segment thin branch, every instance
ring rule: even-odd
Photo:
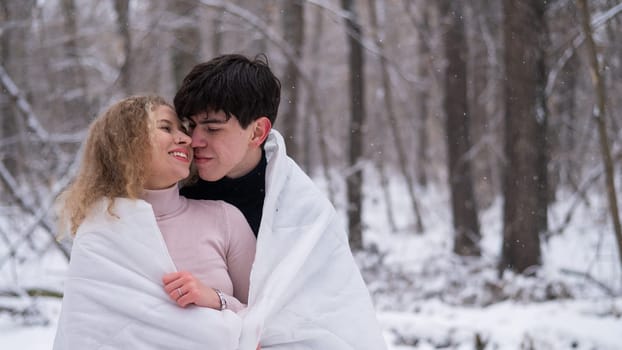
[[[386,60],[387,66],[405,81],[418,86],[422,89],[426,87],[414,76],[405,72],[401,69],[401,65],[385,55],[375,42],[364,37],[363,33],[354,33],[346,28],[347,34],[357,40],[365,50],[377,57]],[[305,0],[311,4],[317,6],[325,10],[337,20],[348,20],[352,17],[350,13],[339,8],[334,7],[325,1],[319,0]]]
[[[77,144],[82,142],[85,138],[87,133],[87,128],[82,130],[70,133],[58,133],[49,134],[48,140],[42,140],[47,144]],[[0,140],[0,148],[10,146],[18,143],[21,141],[27,141],[33,143],[43,141],[38,137],[29,133],[24,134],[20,133]]]
[[[229,2],[220,0],[186,0],[186,2],[193,2],[197,1],[202,5],[214,8],[231,14],[245,20],[252,27],[261,33],[281,50],[290,61],[296,58],[295,52],[291,46],[281,38],[280,34],[274,32],[268,24],[250,11]],[[311,4],[317,6],[325,10],[335,18],[339,20],[347,20],[350,16],[350,14],[329,4],[324,1],[312,0],[305,0]],[[353,37],[361,43],[362,47],[375,56],[382,57],[382,54],[374,43],[364,37],[355,33],[348,31],[347,34]],[[408,82],[418,85],[420,83],[416,78],[402,71],[399,64],[392,60],[388,57],[384,57],[390,65],[391,69],[398,73],[401,78]],[[297,67],[299,71],[303,74],[301,68]]]
[[[558,76],[563,69],[570,58],[574,55],[576,51],[584,42],[586,38],[583,31],[579,31],[572,40],[570,45],[563,52],[556,62],[552,65],[548,75],[545,90],[545,96],[551,96],[555,84]],[[592,30],[599,28],[618,15],[622,12],[622,3],[621,3],[611,8],[590,21]]]
[[[604,291],[609,297],[614,297],[620,295],[615,290],[607,285],[603,282],[598,280],[586,272],[577,271],[569,269],[563,268],[559,271],[565,274],[584,278],[588,281],[594,284]]]
[[[24,291],[27,296],[34,297],[45,297],[62,298],[64,293],[58,291],[45,288],[26,288]],[[18,293],[12,290],[0,290],[0,297],[22,297],[23,295],[22,293]]]
[[[594,41],[590,18],[591,14],[586,0],[577,0],[582,12],[582,23],[589,55],[588,56],[590,63],[590,70],[596,96],[596,103],[592,112],[592,116],[596,122],[598,130],[602,160],[605,171],[605,178],[609,207],[614,231],[618,246],[618,257],[622,267],[622,224],[620,219],[618,202],[615,184],[615,167],[613,163],[607,130],[606,107],[606,102],[607,98],[605,84],[601,72],[596,45]]]
[[[47,130],[42,126],[32,110],[30,105],[2,65],[0,63],[0,82],[9,94],[10,97],[14,99],[18,108],[27,118],[27,126],[43,140],[47,141],[50,136]]]
[[[64,246],[57,241],[51,224],[50,224],[45,220],[45,216],[49,210],[53,203],[53,199],[62,189],[69,180],[69,176],[61,177],[66,180],[56,183],[56,189],[48,198],[47,204],[38,210],[34,210],[36,204],[28,202],[25,198],[32,198],[29,196],[17,193],[18,183],[5,166],[4,163],[0,162],[0,181],[4,184],[12,198],[16,201],[21,209],[35,217],[35,225],[29,228],[28,236],[30,236],[34,230],[34,227],[42,227],[47,234],[56,243],[56,247],[61,251],[67,260],[69,260],[70,254],[68,248]]]
[[[57,136],[52,136],[42,125],[39,121],[39,119],[34,112],[30,104],[25,98],[22,93],[8,73],[0,63],[0,83],[9,94],[9,95],[13,100],[18,110],[26,117],[27,127],[31,130],[43,141],[50,144],[52,151],[62,157],[65,153],[61,147],[55,142],[49,142],[56,139]],[[55,170],[59,170],[59,166],[63,164],[59,164]]]
[[[571,221],[574,211],[578,208],[578,204],[585,198],[585,194],[590,187],[603,175],[602,169],[596,168],[591,176],[587,177],[589,178],[583,182],[573,196],[575,197],[570,207],[564,216],[561,224],[557,228],[549,230],[545,235],[546,240],[552,236],[562,234],[564,230],[568,227]]]

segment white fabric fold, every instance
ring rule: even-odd
[[[243,315],[243,329],[239,350],[254,350],[258,340],[263,349],[282,349],[381,350],[386,348],[369,294],[351,253],[345,230],[330,202],[296,164],[286,154],[283,139],[276,130],[272,130],[265,145],[268,162],[266,173],[266,195],[251,278],[248,308]]]
[[[63,303],[53,350],[112,349],[237,349],[241,326],[241,319],[231,311],[222,312],[206,308],[194,307],[181,308],[169,299],[163,288],[161,279],[164,274],[176,271],[156,223],[151,206],[142,200],[119,199],[115,201],[114,212],[118,217],[111,217],[107,212],[107,201],[102,201],[95,206],[87,220],[81,225],[74,242],[64,290]]]

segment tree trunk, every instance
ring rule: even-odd
[[[196,3],[177,0],[168,2],[168,9],[180,19],[184,19],[183,23],[173,30],[174,39],[171,50],[171,58],[173,77],[177,90],[183,79],[193,66],[197,64],[199,60],[201,37],[197,20],[195,16],[198,12],[198,8]]]
[[[537,226],[540,234],[546,234],[548,230],[548,205],[553,202],[555,196],[553,184],[554,182],[550,180],[552,176],[549,170],[550,148],[550,139],[548,127],[549,123],[549,112],[545,90],[547,76],[546,57],[545,48],[549,46],[549,38],[548,27],[543,17],[538,49],[537,73],[536,90],[536,107],[537,127],[536,131],[537,153],[537,192],[538,200],[535,214],[538,221]],[[546,4],[544,4],[543,12],[542,18],[546,9]]]
[[[302,52],[304,37],[304,3],[297,1],[285,1],[283,11],[283,28],[284,40],[293,48],[295,62],[289,59],[286,65],[282,82],[283,110],[281,114],[284,118],[282,119],[283,125],[283,134],[288,155],[294,159],[300,161],[301,157],[298,145],[299,145],[298,130],[299,125],[298,108],[299,93],[301,90],[299,84],[299,74],[296,65],[302,58]]]
[[[451,203],[454,233],[454,245],[453,250],[456,254],[464,256],[477,256],[481,254],[479,244],[481,237],[479,226],[471,172],[471,157],[469,153],[471,146],[469,130],[471,118],[468,110],[467,95],[467,65],[466,58],[468,50],[464,33],[465,28],[462,2],[458,2],[450,0],[443,0],[438,2],[441,15],[446,25],[443,31],[443,39],[447,64],[444,79],[445,92],[443,102],[443,107],[445,112],[448,156],[448,177],[451,193]]]
[[[132,92],[131,83],[131,52],[132,44],[130,31],[129,0],[115,0],[114,5],[117,16],[117,30],[123,41],[123,51],[124,55],[123,62],[120,69],[120,74],[119,81],[124,95],[128,95]]]
[[[387,121],[390,126],[391,133],[391,137],[394,141],[401,173],[407,186],[409,196],[413,210],[413,216],[417,233],[423,233],[424,229],[415,193],[415,186],[413,178],[410,175],[408,169],[408,159],[405,148],[403,144],[400,132],[399,122],[395,113],[393,104],[391,84],[383,43],[384,37],[381,33],[380,25],[378,23],[378,19],[375,0],[368,0],[371,29],[377,46],[379,55],[384,106],[384,112],[387,116]]]
[[[361,34],[361,27],[358,21],[354,0],[342,0],[341,3],[344,10],[348,15],[345,23],[348,43],[350,96],[349,148],[348,161],[349,168],[347,180],[347,211],[350,247],[354,250],[359,250],[363,248],[362,223],[362,208],[363,200],[362,196],[363,174],[362,170],[363,144],[363,129],[365,120],[363,58],[363,52],[360,40]]]
[[[506,73],[504,91],[505,115],[505,150],[506,162],[504,172],[503,242],[501,259],[499,269],[501,275],[506,268],[522,273],[530,273],[532,268],[540,265],[540,235],[546,229],[541,218],[546,209],[537,193],[546,190],[539,179],[543,172],[538,168],[543,166],[538,149],[541,145],[543,117],[538,109],[540,99],[539,94],[543,93],[541,65],[543,55],[541,35],[545,32],[544,13],[544,3],[539,1],[503,0],[505,50],[504,59]]]
[[[428,103],[430,95],[428,90],[423,87],[418,87],[415,99],[418,106],[418,115],[420,119],[420,123],[418,131],[417,164],[417,181],[420,186],[426,187],[428,183],[428,175],[430,160],[428,134]],[[429,27],[426,16],[424,16],[421,30],[418,30],[417,52],[419,57],[417,65],[417,77],[423,81],[429,80],[428,73],[429,65],[426,60],[428,59],[430,53],[430,49],[427,44],[424,37]]]
[[[578,190],[581,170],[581,165],[575,152],[582,151],[577,147],[579,134],[577,131],[579,123],[577,116],[576,90],[578,86],[577,72],[579,64],[577,55],[573,55],[564,67],[560,72],[560,80],[564,82],[558,86],[556,94],[552,94],[551,111],[551,116],[557,116],[557,122],[552,120],[551,128],[555,130],[559,130],[559,135],[553,139],[552,152],[559,154],[559,160],[556,161],[555,168],[559,185],[564,186],[568,186],[575,190]]]
[[[476,126],[471,134],[472,140],[485,140],[483,145],[473,145],[476,147],[483,146],[481,157],[473,162],[474,177],[476,182],[475,191],[478,195],[478,205],[479,209],[489,207],[502,192],[503,172],[503,150],[498,148],[503,141],[503,125],[504,121],[503,110],[503,83],[504,79],[503,64],[503,31],[498,30],[502,25],[502,3],[497,0],[479,0],[470,4],[474,6],[478,5],[481,10],[473,10],[477,24],[477,32],[469,43],[478,43],[485,52],[485,57],[473,58],[473,65],[480,64],[485,66],[486,72],[480,74],[485,74],[486,86],[476,100],[482,108],[483,118],[476,119],[481,116],[475,116],[476,111],[471,110],[471,114],[475,117],[471,125]],[[471,75],[470,80],[480,79],[479,75]],[[482,136],[478,135],[478,126]]]
[[[215,10],[216,14],[214,19],[212,23],[212,55],[217,56],[222,53],[223,39],[223,22],[222,18],[226,12],[222,9]]]
[[[415,87],[416,91],[414,100],[418,110],[419,124],[415,131],[417,136],[417,145],[415,170],[418,184],[422,187],[426,187],[429,179],[430,165],[431,161],[429,152],[430,144],[428,137],[429,131],[429,106],[431,81],[435,77],[434,73],[430,73],[433,69],[430,59],[430,30],[428,5],[424,3],[419,9],[414,9],[410,7],[416,5],[410,0],[403,0],[403,8],[413,26],[417,32],[417,55],[416,76],[419,81],[424,83]]]
[[[68,39],[63,43],[63,47],[70,64],[64,72],[65,79],[64,80],[67,84],[65,93],[60,96],[72,96],[62,101],[65,105],[65,113],[71,119],[78,122],[76,126],[82,128],[88,125],[88,88],[86,80],[86,75],[81,62],[81,54],[78,43],[78,12],[74,0],[62,0],[61,2],[64,20],[64,29]],[[80,120],[76,120],[75,116],[81,116]]]
[[[486,113],[491,102],[487,95],[490,84],[494,81],[489,74],[491,62],[488,51],[487,41],[481,39],[485,35],[482,22],[493,16],[496,9],[484,3],[480,0],[465,2],[463,11],[467,51],[467,95],[470,124],[470,137],[472,144],[471,164],[473,183],[473,190],[477,195],[478,209],[489,208],[498,194],[498,188],[493,187],[493,168],[498,164],[490,162],[491,156],[491,141],[497,131],[492,116]]]
[[[312,134],[312,130],[316,130],[318,152],[322,173],[327,183],[326,190],[331,203],[336,203],[335,196],[338,191],[335,188],[335,182],[331,173],[331,167],[328,147],[328,143],[330,139],[326,125],[326,119],[322,110],[322,106],[318,105],[317,88],[317,83],[307,83],[306,110],[310,112],[311,118],[307,117],[303,118],[304,126],[304,138],[305,170],[310,171],[312,167]],[[315,17],[313,21],[313,35],[308,56],[311,61],[316,62],[311,69],[310,77],[318,77],[320,73],[321,60],[319,59],[323,26],[323,9],[317,8],[315,12]]]
[[[618,245],[618,257],[622,267],[622,227],[620,219],[615,185],[614,172],[614,167],[611,154],[607,132],[606,107],[606,94],[604,80],[601,74],[601,70],[597,55],[597,51],[592,32],[591,25],[591,17],[587,2],[586,0],[578,0],[579,7],[581,8],[582,28],[585,35],[590,65],[590,72],[596,93],[597,103],[593,111],[593,118],[597,124],[602,158],[605,170],[605,176],[609,205],[615,234]]]
[[[391,196],[390,185],[390,180],[387,174],[385,163],[386,157],[377,157],[375,162],[376,168],[380,177],[380,185],[382,192],[385,205],[386,214],[389,225],[389,228],[392,233],[396,233],[398,229],[395,218],[395,211],[393,205],[393,201]],[[381,150],[384,147],[380,146]]]
[[[279,6],[275,0],[263,0],[259,1],[255,0],[239,0],[235,1],[223,1],[223,3],[236,3],[239,7],[244,9],[258,18],[262,22],[264,22],[266,31],[271,29],[274,18],[278,16],[273,15],[275,8],[278,12]],[[264,35],[257,33],[253,33],[251,36],[251,41],[248,48],[244,51],[249,51],[252,55],[260,53],[266,53],[270,57],[268,44],[270,40]],[[287,0],[283,2],[303,2],[301,1],[297,1]]]
[[[313,17],[309,50],[306,55],[311,63],[310,74],[311,77],[318,77],[320,73],[320,56],[321,40],[323,32],[323,10],[317,7],[313,12]],[[302,117],[303,129],[303,147],[301,151],[303,159],[302,165],[304,170],[310,174],[313,166],[313,138],[314,124],[317,130],[324,127],[319,124],[323,122],[322,113],[318,113],[317,118]],[[330,188],[330,178],[328,175],[328,166],[327,161],[324,157],[325,155],[322,150],[325,139],[321,136],[316,139],[320,146],[321,167],[323,167],[326,180],[329,184],[328,188]],[[308,85],[306,93],[305,111],[314,111],[313,97],[315,85]],[[328,192],[332,197],[332,190]]]
[[[23,154],[25,156],[28,142],[24,137],[26,128],[23,117],[18,109],[14,107],[15,101],[11,100],[4,89],[0,95],[0,140],[11,138],[15,140],[2,148],[0,158],[10,173],[19,178],[23,178],[26,173]],[[11,75],[17,78],[16,83],[25,86],[29,83],[28,79],[27,68],[23,61],[28,55],[26,46],[28,42],[28,26],[20,25],[8,26],[0,32],[1,46],[0,65],[4,66]],[[32,8],[35,4],[34,0],[26,1],[3,1],[0,5],[0,18],[2,23],[26,23],[31,15]]]

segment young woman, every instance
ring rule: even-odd
[[[200,348],[237,349],[242,320],[234,313],[244,308],[248,298],[249,276],[255,252],[255,238],[243,215],[234,207],[221,201],[194,201],[179,196],[177,183],[188,176],[192,155],[191,141],[170,105],[157,96],[137,96],[127,98],[113,105],[91,125],[84,149],[81,167],[75,180],[59,200],[61,222],[75,236],[54,349],[128,348],[161,349],[196,349]]]

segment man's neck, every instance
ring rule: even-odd
[[[229,174],[226,175],[226,177],[232,179],[236,179],[245,176],[258,166],[263,156],[263,152],[261,147],[259,148],[253,148],[249,150],[249,152],[245,158],[240,164],[240,166]]]

